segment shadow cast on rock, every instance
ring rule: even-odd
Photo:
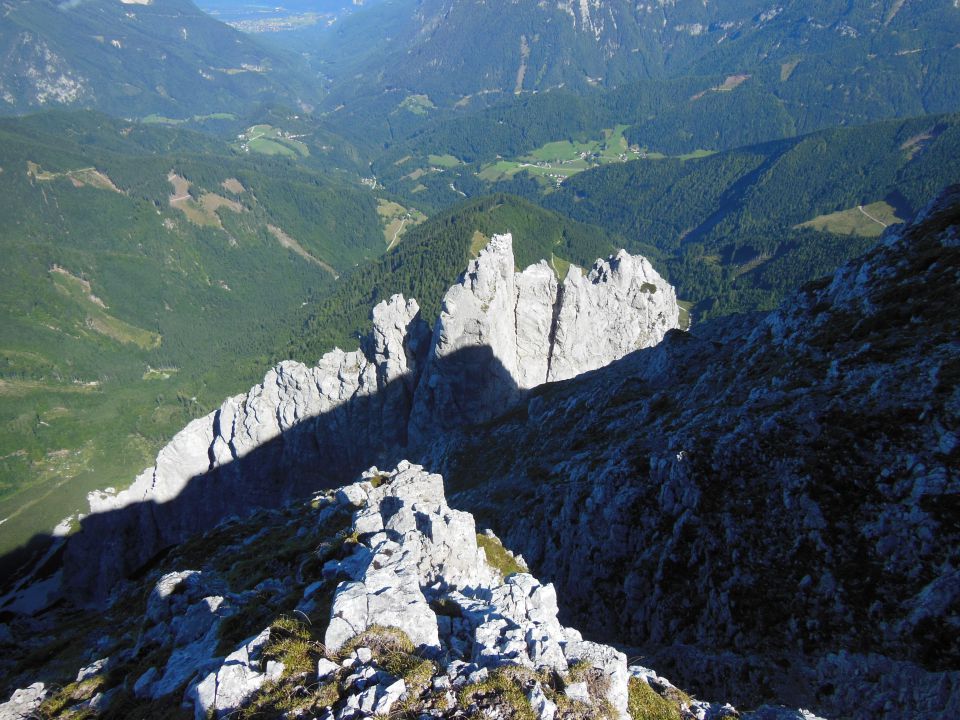
[[[403,376],[366,395],[357,394],[322,414],[300,418],[291,427],[243,454],[218,464],[211,449],[209,469],[187,479],[171,498],[158,502],[152,485],[140,499],[82,517],[79,528],[47,559],[41,573],[36,565],[39,552],[50,549],[56,538],[39,533],[26,545],[0,559],[0,565],[10,576],[23,575],[25,562],[33,560],[31,582],[54,576],[62,567],[61,598],[75,605],[98,605],[106,601],[118,582],[135,575],[168,549],[232,516],[245,516],[258,509],[277,507],[350,481],[372,465],[391,467],[404,458],[415,459],[444,432],[466,424],[471,414],[453,413],[430,407],[432,400],[422,401],[418,385],[426,385],[426,378]],[[484,419],[507,410],[524,395],[488,346],[464,348],[442,359],[431,358],[435,368],[444,366],[464,372],[464,390],[474,396],[469,409]],[[414,407],[420,423],[415,439],[407,439]],[[50,605],[53,598],[40,598],[34,611]],[[219,423],[219,411],[202,420]]]

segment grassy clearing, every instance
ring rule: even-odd
[[[551,258],[551,265],[560,281],[564,280],[568,274],[571,263],[567,260],[552,253]]]
[[[35,162],[27,161],[27,173],[29,177],[42,182],[49,182],[61,178],[67,178],[73,186],[78,188],[88,186],[122,194],[122,192],[107,175],[92,167],[82,168],[58,173],[45,171]]]
[[[254,152],[267,155],[282,155],[290,157],[306,157],[310,155],[308,146],[295,136],[271,125],[262,124],[250,127],[247,131],[239,136],[238,141],[232,146],[243,152]]]
[[[469,251],[469,255],[472,259],[478,257],[480,253],[486,246],[490,239],[483,233],[479,231],[475,231],[472,236]]]
[[[709,93],[722,92],[731,92],[748,80],[752,76],[745,74],[734,74],[726,77],[723,83],[697,93],[691,97],[691,101],[696,101],[704,97]]]
[[[268,223],[267,228],[270,233],[278,242],[282,246],[292,251],[309,262],[313,263],[327,271],[335,278],[339,277],[334,268],[327,263],[311,254],[293,238],[288,235],[280,228]]]
[[[384,238],[388,249],[394,247],[400,240],[405,232],[411,228],[423,222],[427,219],[424,214],[415,209],[408,209],[397,203],[383,199],[378,199],[377,212],[383,226]]]
[[[222,208],[226,208],[235,213],[239,213],[243,212],[243,206],[235,201],[213,193],[204,193],[201,197],[200,204],[204,211],[211,215],[215,215],[216,211]]]
[[[415,94],[407,97],[398,105],[399,109],[405,110],[416,115],[426,115],[428,112],[436,107],[427,95],[423,94]]]
[[[615,128],[603,130],[601,138],[582,142],[565,140],[547,143],[524,156],[513,159],[501,159],[483,166],[477,174],[479,178],[491,182],[508,179],[520,172],[526,172],[545,181],[557,184],[578,173],[607,164],[637,159],[663,159],[668,156],[636,147],[630,148],[623,134],[627,126],[618,124]],[[713,151],[697,150],[677,157],[682,160],[701,158],[711,155]]]
[[[904,222],[896,214],[894,208],[884,201],[880,201],[869,204],[819,216],[801,224],[795,227],[809,227],[817,230],[829,232],[838,235],[852,235],[864,237],[879,237],[888,225]]]
[[[106,312],[106,305],[96,296],[92,294],[89,282],[73,275],[62,268],[56,267],[50,272],[54,283],[59,290],[79,305],[86,314],[85,327],[124,344],[134,344],[143,349],[147,350],[159,347],[162,340],[160,335],[140,328],[125,322]]]
[[[97,384],[90,385],[82,384],[64,384],[47,381],[12,379],[0,379],[0,397],[21,397],[32,393],[41,392],[72,393],[87,393],[96,391]]]
[[[167,175],[168,182],[173,186],[173,192],[168,198],[168,203],[170,207],[183,213],[188,220],[197,226],[207,226],[220,227],[220,221],[218,217],[209,213],[188,194],[192,183],[182,177],[172,172]]]
[[[238,195],[243,193],[247,190],[238,179],[230,177],[223,181],[220,185],[228,192]]]
[[[179,371],[179,368],[156,368],[148,367],[146,371],[143,374],[142,379],[147,381],[152,380],[168,380]]]
[[[692,317],[690,311],[694,304],[692,301],[680,300],[678,298],[679,316],[679,325],[681,330],[688,330],[692,324]]]
[[[781,64],[780,73],[780,82],[787,82],[801,61],[802,60],[798,58]]]
[[[203,192],[197,202],[189,193],[192,184],[184,178],[172,172],[166,177],[175,190],[169,197],[169,206],[183,213],[190,222],[201,227],[215,227],[219,229],[223,227],[222,222],[217,212],[220,208],[226,208],[235,213],[241,213],[245,209],[238,202],[213,193]]]
[[[461,164],[462,161],[452,155],[447,154],[437,155],[430,154],[428,157],[428,162],[433,166],[444,168],[451,168]]]
[[[200,122],[208,120],[236,120],[237,116],[231,113],[220,112],[203,115],[195,115],[190,118],[177,119],[168,117],[153,113],[142,118],[141,122],[148,124],[157,124],[171,126],[175,126],[191,122]]]
[[[251,151],[266,155],[281,155],[289,157],[297,157],[297,152],[286,145],[267,138],[258,137],[250,140],[247,145]]]

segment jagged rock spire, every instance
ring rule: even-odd
[[[488,421],[518,401],[525,389],[599,368],[634,350],[656,344],[679,321],[675,292],[645,260],[622,251],[606,261],[599,260],[586,275],[573,266],[561,283],[545,261],[516,273],[511,235],[495,235],[446,296],[432,336],[415,300],[396,295],[372,308],[373,332],[352,353],[334,348],[312,368],[292,360],[278,364],[250,392],[227,399],[218,410],[189,424],[159,453],[154,466],[144,471],[129,488],[118,494],[93,493],[90,498],[92,514],[83,520],[83,530],[67,545],[67,577],[80,599],[103,601],[115,581],[147,562],[156,552],[232,514],[241,514],[259,506],[273,506],[352,476],[372,463],[391,464],[406,456],[417,456],[452,430]]]

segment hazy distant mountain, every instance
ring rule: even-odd
[[[178,117],[245,110],[259,101],[278,101],[293,105],[311,98],[311,89],[301,83],[296,59],[263,47],[245,35],[206,15],[188,0],[22,0],[4,3],[4,14],[0,24],[0,112],[13,113],[54,106],[88,107],[126,116],[156,113]]]
[[[822,102],[810,93],[820,91],[829,103],[856,100],[858,94],[882,96],[894,111],[908,104],[912,113],[956,107],[958,92],[952,80],[960,68],[960,10],[954,0],[931,0],[922,3],[891,0],[869,3],[752,0],[718,3],[689,0],[634,2],[623,0],[560,1],[549,3],[461,0],[390,0],[356,13],[329,31],[313,36],[313,49],[326,73],[344,82],[339,95],[395,88],[429,94],[434,101],[461,98],[475,93],[531,91],[560,86],[615,85],[641,78],[718,73],[759,73],[779,82],[795,81],[785,95],[800,102]]]

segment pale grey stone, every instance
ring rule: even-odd
[[[531,705],[532,709],[537,716],[538,720],[554,720],[557,710],[557,706],[546,696],[540,683],[536,682],[532,688],[527,693],[527,697]]]
[[[454,427],[486,421],[501,413],[520,396],[519,391],[550,381],[567,379],[605,365],[633,351],[659,343],[669,329],[678,327],[679,313],[675,292],[644,258],[621,251],[607,260],[598,260],[587,275],[571,265],[566,278],[559,284],[546,261],[515,273],[511,235],[495,235],[454,286],[445,295],[411,413],[409,436],[423,442]]]
[[[608,683],[606,698],[622,720],[630,720],[627,710],[629,673],[627,667],[626,656],[612,647],[587,641],[568,642],[563,649],[567,660],[571,664],[585,662],[602,672]]]
[[[406,692],[406,685],[404,679],[399,679],[387,685],[377,685],[378,690],[373,710],[375,715],[388,715],[394,705]]]
[[[173,614],[171,607],[171,597],[181,584],[194,576],[199,575],[199,571],[188,570],[176,572],[167,573],[157,581],[148,598],[146,613],[147,618],[155,623],[170,619]]]
[[[586,682],[575,682],[567,685],[564,689],[564,693],[571,701],[578,701],[588,705],[592,705],[592,700],[590,696],[589,689]]]
[[[571,266],[562,286],[562,300],[558,311],[549,374],[546,380],[553,381],[571,378],[584,372],[602,367],[635,350],[660,343],[667,331],[678,326],[679,310],[674,289],[662,279],[645,258],[631,255],[622,250],[617,255],[605,261],[598,260],[586,277],[577,268]]]
[[[101,658],[84,667],[79,670],[75,682],[81,682],[87,679],[94,677],[104,671],[110,662],[110,658]]]
[[[318,660],[317,669],[317,677],[320,682],[325,682],[335,677],[340,666],[325,657],[323,657]]]
[[[35,712],[48,694],[43,682],[35,682],[27,687],[15,690],[7,702],[0,704],[0,720],[29,720],[35,716]]]
[[[260,670],[260,659],[263,649],[269,640],[270,632],[269,627],[253,638],[247,641],[237,650],[229,655],[223,660],[218,669],[209,673],[188,690],[188,696],[192,700],[196,717],[205,719],[212,710],[219,718],[229,715],[241,707],[266,681],[279,678],[283,671],[282,663],[268,662],[266,668]]]

